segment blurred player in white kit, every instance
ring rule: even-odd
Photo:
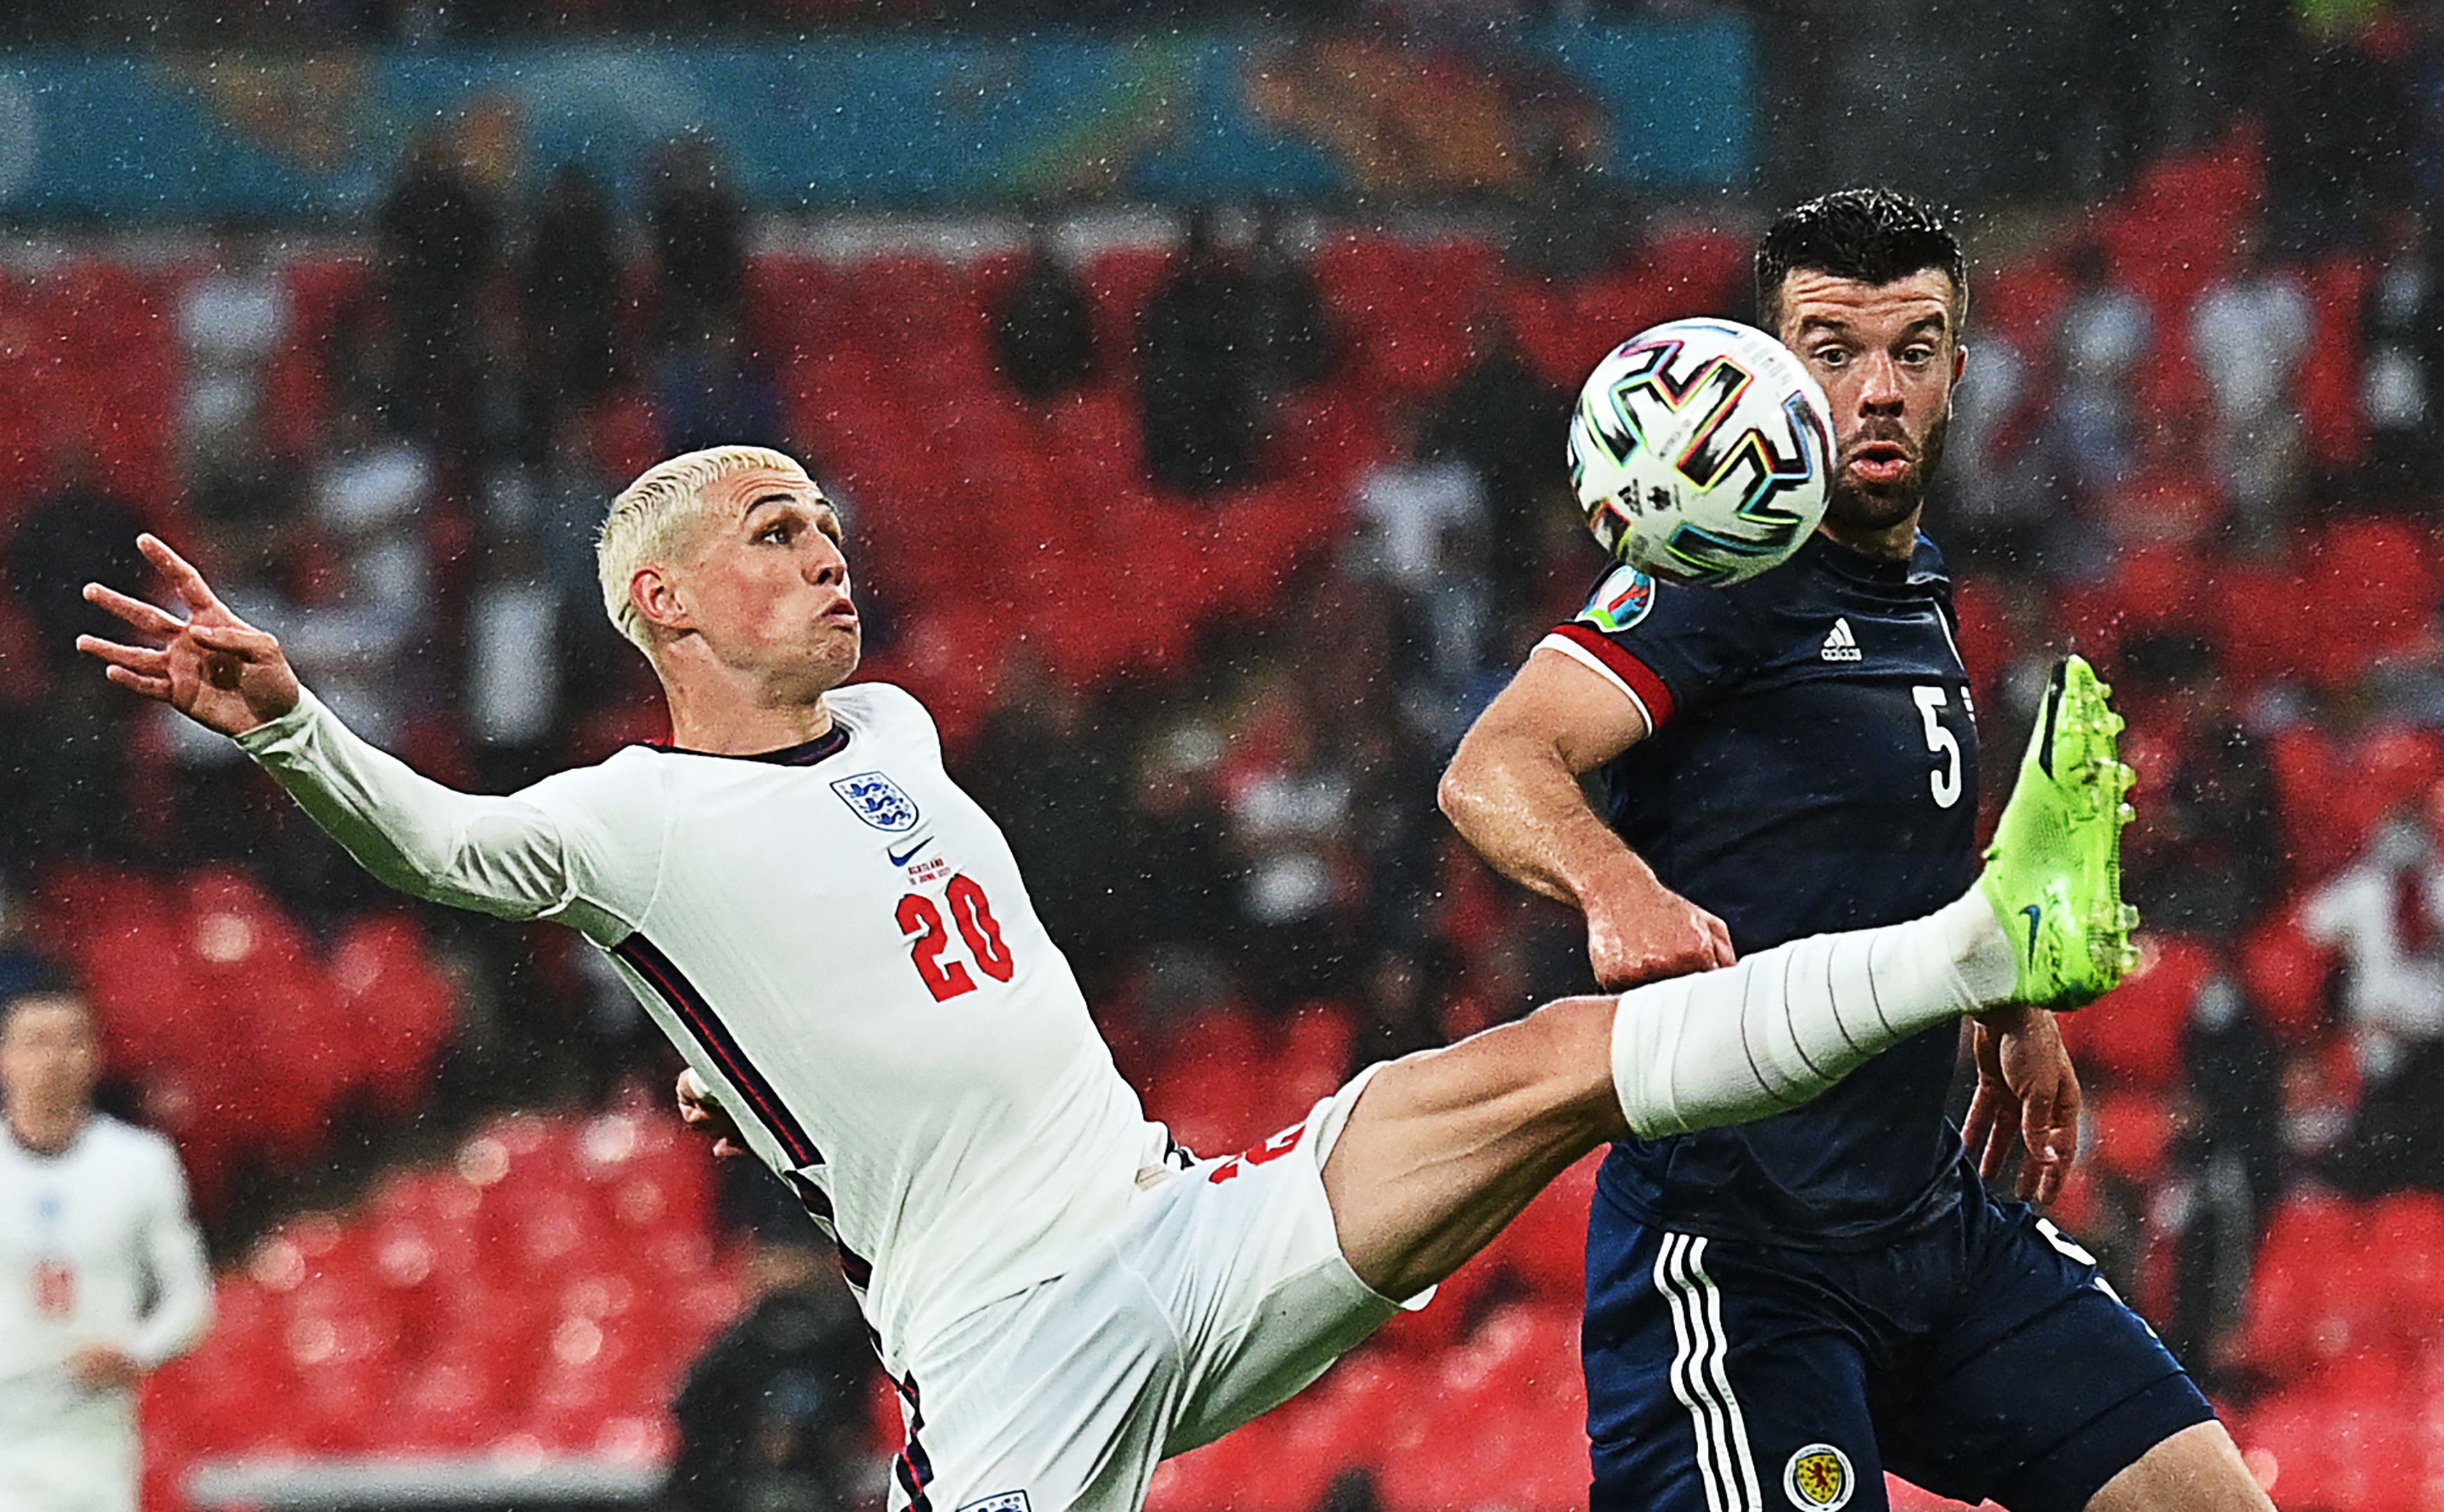
[[[1198,1162],[1151,1121],[1112,1060],[994,823],[946,776],[934,723],[911,695],[887,684],[846,685],[861,648],[838,518],[795,461],[741,446],[688,454],[654,468],[613,502],[599,548],[606,611],[656,667],[675,734],[505,797],[467,796],[429,781],[355,737],[298,683],[273,637],[236,619],[191,565],[151,536],[139,543],[186,612],[182,617],[97,584],[85,591],[153,644],[79,640],[117,682],[233,737],[371,872],[416,894],[508,917],[562,921],[604,950],[689,1064],[688,1097],[780,1175],[831,1237],[902,1401],[910,1437],[894,1466],[894,1508],[1025,1512],[1138,1508],[1159,1459],[1211,1440],[1286,1398],[1484,1245],[1555,1174],[1623,1130],[1681,1130],[1760,1116],[1811,1097],[1897,1039],[2013,997],[2018,952],[1977,891],[1922,921],[1797,944],[1622,996],[1565,999],[1454,1046],[1370,1068],[1292,1128],[1234,1157]],[[2066,765],[2030,802],[2097,797],[2098,771]],[[2096,846],[2046,841],[2061,871],[2101,876]]]
[[[184,1174],[169,1140],[98,1113],[91,1102],[102,1061],[95,1027],[84,1003],[65,993],[32,992],[0,1005],[0,1507],[11,1512],[135,1512],[141,1479],[135,1389],[145,1374],[192,1348],[205,1334],[212,1317],[211,1278],[200,1237],[190,1218]]]

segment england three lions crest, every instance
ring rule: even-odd
[[[888,776],[879,772],[865,772],[831,782],[831,786],[861,821],[877,829],[894,833],[904,832],[917,825],[920,816],[916,805]]]

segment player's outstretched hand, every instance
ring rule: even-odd
[[[1973,1023],[1972,1046],[1979,1080],[1962,1130],[1965,1147],[1978,1161],[1981,1177],[1991,1180],[2006,1167],[2015,1136],[2026,1152],[2016,1189],[2021,1201],[2050,1202],[2059,1194],[2076,1158],[2080,1130],[2081,1093],[2077,1078],[2052,1012],[2029,1007]]]
[[[185,618],[96,582],[83,588],[84,599],[117,616],[156,646],[122,644],[87,635],[78,636],[77,649],[102,660],[108,679],[172,707],[215,731],[233,736],[289,712],[300,700],[300,686],[275,637],[244,622],[216,598],[199,571],[149,532],[137,538],[139,548],[164,579],[186,612]]]
[[[1607,990],[1625,990],[1632,986],[1735,964],[1737,957],[1724,921],[1657,884],[1627,896],[1606,896],[1591,900],[1584,909],[1590,962],[1598,983]]]
[[[711,1092],[692,1067],[680,1071],[676,1087],[681,1122],[713,1139],[713,1153],[718,1158],[731,1158],[750,1152],[731,1116],[716,1103]]]

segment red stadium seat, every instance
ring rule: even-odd
[[[2288,1512],[2347,1512],[2399,1505],[2404,1489],[2418,1486],[2421,1501],[2430,1483],[2429,1460],[2409,1410],[2412,1403],[2402,1374],[2388,1362],[2371,1359],[2332,1367],[2260,1404],[2247,1418],[2240,1442],[2250,1455],[2270,1457],[2275,1501]]]
[[[2245,691],[2269,676],[2290,674],[2296,667],[2301,639],[2293,623],[2273,606],[2298,601],[2304,591],[2293,568],[2281,562],[2228,562],[2218,564],[2213,573],[2213,611],[2208,620],[2223,666]]]
[[[455,991],[427,952],[422,929],[407,914],[378,914],[354,921],[342,931],[331,951],[330,971],[364,1081],[381,1111],[393,1116],[407,1116],[426,1093],[436,1059],[455,1025]]]
[[[1305,1110],[1285,1108],[1272,1087],[1273,1053],[1267,1027],[1248,1012],[1228,1010],[1205,1014],[1178,1040],[1145,1091],[1148,1115],[1170,1125],[1176,1137],[1191,1149],[1210,1156],[1248,1148],[1292,1121]]]
[[[2325,521],[2309,539],[2304,595],[2320,606],[2320,620],[2328,633],[2304,638],[2293,647],[2296,664],[2329,687],[2344,686],[2374,659],[2385,654],[2416,648],[2426,641],[2438,606],[2435,542],[2426,529],[2401,518],[2343,518]]]
[[[2444,1336],[2444,1196],[2432,1192],[2401,1192],[2379,1199],[2368,1222],[2365,1271],[2374,1277],[2384,1293],[2392,1345],[2404,1353],[2429,1347]]]
[[[435,1360],[418,1367],[405,1375],[387,1412],[386,1447],[396,1450],[459,1451],[491,1442],[505,1426],[498,1383],[488,1374],[462,1360]]]
[[[2282,1379],[2321,1364],[2390,1344],[2390,1291],[2369,1252],[2366,1210],[2337,1198],[2304,1194],[2287,1199],[2276,1212],[2260,1249],[2243,1329],[2242,1351],[2255,1367]]]
[[[750,300],[756,327],[768,352],[778,364],[803,355],[822,359],[840,343],[841,306],[846,296],[842,281],[825,262],[811,257],[766,256],[755,258],[750,267]]]
[[[1507,1271],[1537,1297],[1557,1302],[1575,1301],[1583,1294],[1586,1229],[1597,1168],[1602,1163],[1600,1152],[1579,1161],[1529,1203],[1487,1250],[1487,1258]]]
[[[2142,1087],[2126,1090],[2098,1090],[2090,1097],[2087,1117],[2095,1136],[2094,1168],[2145,1190],[2167,1175],[2175,1131],[2174,1108],[2155,1091]]]
[[[2305,352],[2297,385],[2307,453],[2317,467],[2342,473],[2356,467],[2364,455],[2369,436],[2361,383],[2361,314],[2362,302],[2375,270],[2357,255],[2338,254],[2322,259],[2304,272],[2315,316],[2315,332]]]
[[[1397,1510],[1482,1504],[1508,1486],[1530,1492],[1519,1504],[1558,1509],[1583,1503],[1587,1486],[1583,1390],[1577,1353],[1578,1307],[1573,1305],[1501,1308],[1432,1367],[1434,1379],[1412,1412],[1388,1438],[1380,1473],[1384,1505]]]
[[[1269,1496],[1274,1469],[1284,1462],[1275,1447],[1280,1427],[1270,1416],[1260,1418],[1212,1444],[1165,1462],[1157,1471],[1147,1503],[1148,1512],[1287,1512]]]
[[[2178,1084],[2184,1077],[2183,1055],[2190,1014],[2200,986],[2221,965],[2204,942],[2176,935],[2143,935],[2141,966],[2122,985],[2085,1010],[2062,1018],[2063,1035],[2083,1070],[2091,1067],[2122,1083],[2162,1088]]]

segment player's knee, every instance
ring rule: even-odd
[[[2220,1422],[2211,1421],[2191,1426],[2165,1438],[2110,1480],[2087,1503],[2086,1512],[2272,1512],[2272,1503],[2242,1458],[2228,1430]]]

